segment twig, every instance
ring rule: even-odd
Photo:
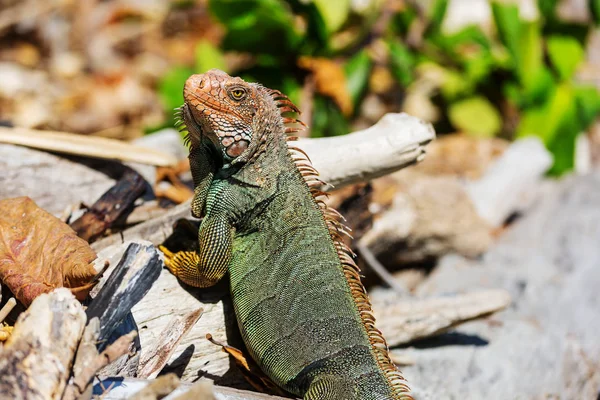
[[[115,221],[125,214],[132,210],[134,201],[143,194],[146,189],[147,184],[143,177],[135,170],[127,168],[122,177],[118,180],[116,184],[107,191],[79,218],[70,224],[77,235],[90,243],[94,241],[113,225]]]
[[[131,332],[122,336],[106,348],[102,353],[98,355],[82,369],[78,375],[73,380],[72,384],[68,386],[63,397],[63,400],[68,400],[75,399],[81,394],[85,392],[88,386],[92,381],[97,371],[101,369],[123,355],[128,353],[132,341],[137,335],[136,331]]]
[[[0,311],[0,322],[1,324],[15,306],[17,303],[14,297],[11,297]]]
[[[26,128],[16,127],[12,128],[0,127],[0,142],[13,144],[62,153],[105,159],[113,159],[160,166],[176,165],[177,161],[173,155],[112,139],[93,136],[87,136],[64,132],[35,130]]]
[[[409,290],[399,281],[395,277],[389,273],[384,265],[379,262],[379,261],[370,249],[360,240],[356,242],[356,247],[359,251],[364,260],[375,273],[391,288],[399,294],[403,296],[407,296],[409,294]]]

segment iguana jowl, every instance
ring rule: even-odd
[[[195,186],[192,214],[203,218],[199,231],[199,251],[171,254],[166,258],[169,269],[185,283],[199,287],[211,287],[229,271],[231,295],[241,335],[252,357],[268,377],[280,387],[305,399],[367,400],[410,399],[405,381],[390,359],[385,341],[375,326],[370,304],[349,249],[342,242],[340,236],[346,229],[339,221],[339,214],[319,200],[321,181],[305,154],[300,150],[288,145],[286,134],[295,129],[285,126],[298,121],[281,115],[299,111],[281,92],[243,81],[218,70],[211,70],[204,74],[191,76],[185,84],[182,117],[189,134],[190,152],[189,158]]]

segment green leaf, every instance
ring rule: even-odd
[[[589,6],[591,13],[593,16],[594,20],[597,25],[600,24],[600,0],[589,0]]]
[[[390,67],[392,73],[398,82],[405,87],[409,85],[414,79],[413,71],[415,66],[415,59],[413,55],[404,45],[404,44],[397,40],[392,40],[388,42],[390,58]]]
[[[479,51],[467,57],[464,65],[466,74],[464,78],[476,84],[486,80],[491,73],[494,65],[494,61],[491,56],[487,51]]]
[[[547,147],[553,155],[554,161],[553,165],[549,172],[550,175],[559,176],[574,169],[576,140],[580,132],[576,130],[576,125],[573,124],[575,115],[573,113],[569,118],[565,118],[562,125],[558,128],[555,140]]]
[[[289,99],[295,104],[300,105],[301,96],[302,88],[300,84],[296,80],[290,76],[287,75],[282,78],[283,82],[282,81],[281,91],[288,96]]]
[[[547,40],[548,55],[552,64],[559,74],[560,78],[564,80],[570,79],[574,74],[576,69],[584,58],[584,50],[577,40],[566,36],[550,36]]]
[[[318,95],[314,97],[313,112],[313,118],[311,126],[311,137],[318,137],[342,135],[348,133],[349,129],[348,122],[333,101]]]
[[[341,27],[348,17],[350,10],[350,0],[313,0],[326,25],[327,29],[330,33],[336,31]]]
[[[450,105],[448,114],[450,121],[453,125],[457,129],[476,136],[485,137],[492,137],[500,131],[501,127],[501,116],[494,106],[484,97],[472,97]]]
[[[441,30],[441,26],[445,17],[448,4],[448,0],[434,0],[430,7],[429,12],[429,19],[428,32],[438,32]]]
[[[538,0],[537,2],[538,8],[540,12],[547,20],[551,20],[555,19],[555,15],[556,7],[558,3],[558,0]]]
[[[226,34],[222,43],[222,48],[226,50],[244,51],[259,54],[265,53],[277,55],[282,55],[293,53],[301,41],[299,34],[295,31],[294,17],[286,3],[278,0],[210,0],[209,9],[214,16],[226,26]]]
[[[574,165],[574,152],[576,139],[583,129],[578,111],[576,106],[575,91],[570,83],[563,83],[557,87],[544,105],[540,107],[530,109],[524,112],[522,119],[517,130],[517,137],[532,135],[540,137],[554,156],[554,164],[550,172],[554,175],[559,175],[572,169]]]
[[[165,108],[169,111],[173,110],[173,109],[182,105],[184,100],[183,97],[183,90],[184,84],[188,77],[194,73],[190,68],[184,67],[175,67],[162,77],[158,84],[158,94]]]
[[[197,72],[203,72],[215,68],[222,70],[226,72],[226,64],[222,52],[208,41],[202,40],[196,45],[195,52],[195,68]]]
[[[515,67],[519,64],[520,50],[519,42],[521,38],[521,22],[519,18],[519,10],[517,5],[513,4],[507,4],[496,1],[492,1],[492,11],[498,35],[502,43],[507,48],[513,59],[513,64]]]
[[[538,22],[523,22],[521,26],[519,46],[519,55],[517,59],[517,66],[521,83],[527,88],[532,87],[536,78],[543,66],[543,50],[542,45],[541,30]]]
[[[579,116],[583,130],[587,129],[591,123],[595,121],[600,115],[600,93],[596,87],[592,86],[581,86],[575,88],[575,95]]]
[[[443,96],[447,101],[452,101],[460,97],[464,97],[472,94],[475,88],[475,83],[471,80],[466,78],[464,74],[452,69],[446,69],[442,67],[439,67],[444,75],[443,81],[440,88]]]
[[[554,140],[561,122],[569,112],[569,109],[574,107],[575,101],[571,85],[567,84],[560,84],[553,92],[544,105],[540,107],[530,109],[525,112],[521,122],[517,130],[517,137],[532,135],[540,137],[547,146]],[[530,113],[533,117],[529,117]]]
[[[346,84],[355,110],[367,88],[372,65],[372,62],[366,49],[364,49],[348,60],[344,67],[346,82]]]
[[[418,17],[415,8],[411,7],[404,7],[401,11],[393,15],[390,26],[391,33],[398,37],[404,37],[409,31],[410,27],[415,20]]]
[[[521,98],[518,104],[519,104],[523,107],[528,107],[545,101],[551,93],[556,85],[555,79],[550,71],[547,67],[543,66],[527,78],[527,84],[523,89],[521,93]]]

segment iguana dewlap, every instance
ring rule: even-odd
[[[204,74],[191,76],[185,84],[182,117],[189,134],[190,148],[189,158],[195,185],[192,214],[203,218],[199,231],[199,252],[179,252],[167,260],[168,268],[185,283],[199,287],[211,287],[229,271],[231,294],[241,335],[250,354],[266,375],[280,387],[305,399],[360,400],[411,399],[404,378],[390,360],[384,338],[375,327],[369,301],[350,251],[339,237],[346,229],[338,220],[339,214],[319,200],[321,181],[302,150],[288,147],[286,134],[296,129],[285,127],[289,123],[297,123],[296,119],[282,117],[282,113],[298,112],[297,108],[281,93],[212,69]]]

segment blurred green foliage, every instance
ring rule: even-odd
[[[592,26],[561,22],[556,14],[558,0],[537,0],[541,16],[537,21],[526,21],[521,18],[518,7],[505,2],[491,0],[495,34],[487,34],[479,26],[467,26],[454,33],[445,33],[442,27],[449,0],[431,0],[427,9],[421,9],[417,1],[405,1],[404,7],[384,11],[393,14],[387,20],[381,17],[385,1],[373,0],[362,10],[352,9],[350,0],[286,0],[209,0],[209,9],[216,21],[224,26],[225,34],[219,47],[203,41],[197,44],[195,66],[175,67],[161,81],[159,91],[166,107],[173,108],[181,105],[183,81],[192,73],[217,68],[283,91],[295,102],[299,102],[301,89],[309,72],[297,66],[302,56],[330,58],[342,64],[346,87],[354,108],[353,116],[344,116],[333,99],[316,92],[313,102],[311,132],[312,136],[329,136],[348,133],[353,118],[359,116],[362,102],[371,89],[369,85],[374,65],[385,68],[394,81],[384,98],[392,110],[401,111],[403,97],[417,89],[418,83],[432,75],[434,89],[424,94],[439,111],[437,120],[433,122],[439,134],[458,131],[481,137],[500,136],[510,138],[532,135],[539,136],[554,155],[555,161],[551,174],[561,174],[573,168],[575,140],[600,115],[600,94],[596,88],[577,83],[573,76],[585,57],[585,40]],[[252,61],[241,70],[228,71],[224,56],[228,52],[252,54]],[[590,0],[590,11],[598,23],[600,15],[600,0]],[[382,46],[387,54],[381,59]],[[382,21],[390,21],[382,27]]]

